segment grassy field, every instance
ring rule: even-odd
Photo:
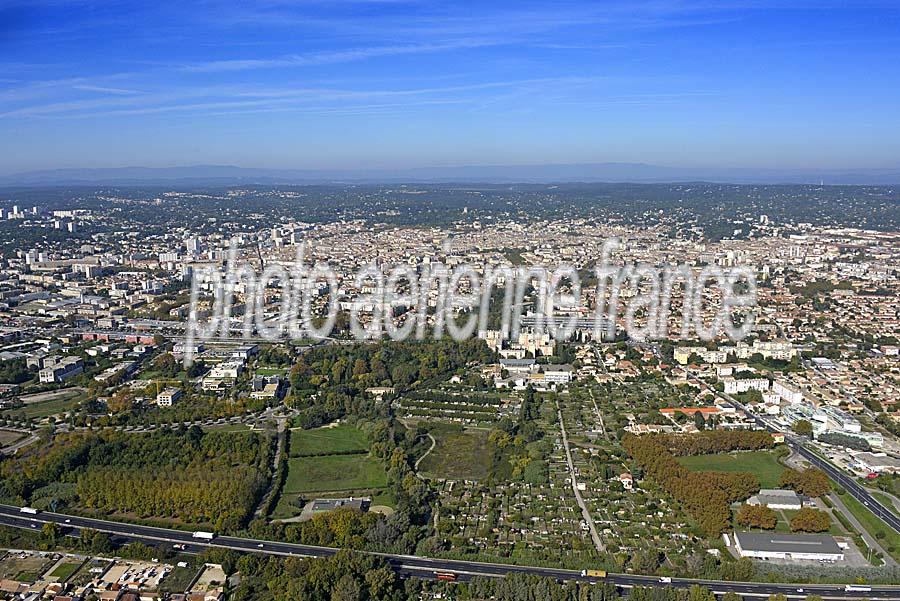
[[[754,452],[743,452],[681,457],[677,458],[678,462],[690,470],[695,471],[747,472],[755,474],[759,479],[762,488],[778,488],[780,475],[784,471],[784,467],[778,463],[776,453],[767,451],[758,451]]]
[[[295,430],[291,432],[291,457],[301,457],[315,455],[329,455],[359,453],[367,452],[369,444],[365,433],[352,426],[339,425],[334,427],[324,427],[311,430]]]
[[[9,410],[2,413],[5,416],[17,418],[23,415],[27,418],[41,418],[66,412],[75,407],[85,396],[81,390],[69,391],[68,394],[58,396],[50,400],[31,403],[19,408]]]
[[[291,458],[288,463],[288,475],[284,488],[284,494],[324,491],[335,491],[384,488],[387,484],[387,474],[377,460],[368,456],[352,455],[330,455],[319,457],[305,457]]]
[[[49,576],[55,578],[60,582],[65,582],[82,564],[80,563],[63,563],[56,567]]]
[[[6,446],[11,444],[19,440],[24,437],[24,433],[6,430],[0,430],[0,446]]]
[[[162,592],[175,593],[183,593],[190,585],[198,572],[198,568],[194,567],[175,567],[171,573],[164,578],[160,584],[160,589]]]
[[[895,560],[900,561],[900,535],[883,521],[875,515],[849,494],[842,494],[839,498],[862,525],[870,535],[877,539],[882,547],[887,550],[893,547],[894,551],[890,554]]]
[[[487,477],[490,464],[490,454],[488,446],[488,434],[487,430],[461,429],[450,426],[434,425],[431,430],[437,444],[428,456],[420,463],[419,469],[423,474],[430,477],[460,480],[478,480]]]
[[[880,502],[883,506],[896,515],[900,516],[900,511],[898,511],[897,507],[889,496],[883,492],[879,491],[870,490],[870,494]]]

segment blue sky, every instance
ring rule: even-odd
[[[690,167],[847,168],[900,166],[900,1],[598,0],[590,2],[500,2],[369,0],[226,2],[0,0],[0,174],[43,168],[217,164],[282,168],[364,168],[623,161]]]

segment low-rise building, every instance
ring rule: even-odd
[[[72,356],[67,356],[49,365],[45,361],[45,367],[39,371],[39,381],[42,383],[54,383],[63,382],[82,373],[84,364],[81,358]]]
[[[757,494],[750,497],[746,502],[748,505],[765,505],[772,509],[785,510],[798,510],[802,508],[803,503],[797,493],[791,490],[781,489],[761,489]]]
[[[788,534],[764,532],[734,532],[735,548],[742,557],[765,559],[820,561],[842,561],[844,557],[844,552],[832,536],[823,534]]]
[[[157,395],[156,400],[157,405],[161,407],[170,407],[182,396],[182,392],[179,388],[166,388]]]

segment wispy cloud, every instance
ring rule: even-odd
[[[132,95],[139,94],[142,93],[136,90],[99,86],[97,85],[80,84],[72,87],[78,90],[113,95]]]
[[[184,65],[183,70],[193,72],[219,72],[274,68],[311,66],[344,63],[382,57],[422,54],[476,48],[499,44],[501,42],[482,40],[463,40],[454,42],[411,45],[381,46],[332,51],[285,55],[273,58],[220,60]]]

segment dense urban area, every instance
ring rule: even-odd
[[[513,599],[700,601],[753,599],[899,598],[883,587],[900,581],[900,188],[880,187],[695,184],[470,185],[8,188],[0,198],[0,598],[123,601]],[[536,290],[526,291],[523,328],[507,339],[494,303],[488,324],[469,339],[353,340],[349,330],[351,300],[363,291],[353,277],[365,265],[438,265],[477,267],[571,264],[584,277],[570,316],[577,326],[568,340],[556,340],[532,321]],[[747,266],[756,274],[758,301],[753,329],[743,341],[682,339],[674,311],[668,337],[636,341],[618,323],[612,336],[597,336],[591,318],[598,301],[593,271],[609,238],[622,241],[611,263]],[[239,288],[230,309],[236,335],[193,340],[186,336],[193,275],[200,269],[224,270],[231,242],[256,271],[275,265],[289,269],[302,245],[308,263],[326,262],[337,272],[339,296],[335,330],[327,339],[268,339],[255,330],[241,334],[252,290]],[[277,319],[282,287],[272,279],[257,310]],[[201,289],[195,315],[208,317],[215,299]],[[390,316],[399,325],[416,307],[399,305]],[[322,318],[328,291],[322,286],[312,304]],[[633,284],[620,293],[623,304],[639,291]]]

